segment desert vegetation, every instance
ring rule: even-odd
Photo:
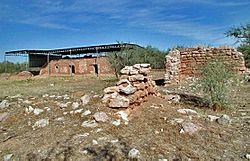
[[[223,109],[224,108],[229,107],[230,95],[236,82],[237,73],[233,70],[233,65],[231,64],[226,63],[223,59],[224,58],[217,57],[219,58],[209,60],[207,63],[202,66],[201,67],[201,76],[197,82],[196,83],[196,87],[198,87],[197,89],[202,91],[205,97],[204,98],[209,102],[209,106],[213,108],[215,110]]]
[[[227,36],[236,38],[237,39],[236,43],[240,43],[239,47],[237,49],[244,54],[244,56],[246,63],[246,65],[249,69],[250,67],[250,23],[246,23],[248,24],[242,25],[239,27],[234,27],[232,28],[227,32],[226,33]]]
[[[10,62],[6,61],[8,62],[0,62],[0,73],[15,73],[26,70],[26,63],[16,63]]]
[[[125,48],[121,51],[117,52],[113,52],[107,53],[108,59],[111,64],[111,65],[115,71],[117,78],[120,74],[120,70],[126,66],[130,66],[136,64],[145,63],[149,63],[153,69],[164,69],[165,67],[165,57],[168,52],[169,51],[161,51],[158,49],[151,46],[148,46],[144,48],[137,48],[129,49]]]

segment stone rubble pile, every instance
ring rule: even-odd
[[[121,71],[121,75],[122,74],[119,81],[117,82],[116,86],[109,87],[103,90],[105,94],[102,100],[102,102],[107,104],[109,107],[114,108],[126,108],[132,105],[139,105],[143,102],[148,100],[147,99],[148,95],[156,95],[157,93],[156,87],[155,83],[149,75],[151,69],[150,64],[136,64],[132,66],[128,66],[124,67]]]

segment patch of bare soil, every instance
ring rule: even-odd
[[[63,93],[34,94],[30,96],[20,96],[10,97],[3,98],[9,102],[9,107],[0,109],[0,113],[7,112],[8,118],[0,122],[0,157],[1,159],[8,154],[14,154],[10,159],[19,160],[129,160],[128,155],[129,151],[133,148],[139,150],[140,154],[139,160],[157,160],[161,159],[176,160],[246,160],[245,155],[250,153],[250,128],[249,124],[250,118],[250,83],[241,86],[238,95],[241,99],[231,98],[235,100],[234,108],[223,111],[219,113],[207,108],[202,108],[196,104],[186,103],[189,99],[183,95],[181,99],[186,101],[178,103],[173,103],[162,98],[156,97],[149,97],[148,101],[133,109],[130,114],[128,123],[116,115],[117,109],[110,109],[101,104],[101,95],[103,87],[99,87],[92,92],[78,91],[74,90],[70,91],[65,90]],[[99,111],[105,112],[109,116],[109,120],[105,122],[97,122],[95,127],[82,127],[83,121],[92,121],[94,113]],[[221,125],[214,121],[208,121],[207,115],[220,116],[227,113],[232,121],[230,124]],[[182,122],[189,122],[198,127],[198,130],[191,134],[184,131]],[[90,102],[86,105],[82,105],[80,99],[85,94],[89,94],[91,98]],[[35,123],[42,119],[46,119],[50,122],[43,127],[34,127]],[[34,112],[27,113],[27,109],[31,106],[33,109],[38,108],[44,111],[35,116]],[[197,114],[190,113],[184,114],[177,112],[178,109],[190,109],[195,110]],[[81,105],[74,109],[72,107],[73,102],[77,102]],[[162,91],[171,89],[171,87],[159,87]],[[96,85],[88,81],[88,85],[94,88]],[[91,114],[83,115],[87,110],[91,111]],[[120,119],[120,125],[113,125],[114,121],[119,122]],[[79,113],[75,111],[82,109]]]

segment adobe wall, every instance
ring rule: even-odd
[[[236,70],[241,73],[244,73],[246,69],[243,54],[239,52],[234,48],[226,47],[222,47],[214,48],[216,47],[204,48],[199,47],[195,48],[188,48],[176,49],[169,52],[169,53],[166,57],[166,67],[165,82],[168,83],[178,83],[182,77],[199,75],[201,66],[205,64],[209,59],[217,58],[219,57],[226,62],[234,65]]]
[[[97,64],[98,66],[98,73],[101,74],[112,74],[113,72],[113,68],[112,70],[111,66],[106,57],[100,57],[96,58],[83,58],[65,59],[55,60],[51,60],[49,64],[50,66],[50,74],[53,75],[70,75],[71,73],[71,67],[69,66],[73,65],[75,69],[74,70],[76,75],[87,74],[95,74],[94,64]],[[48,64],[46,64],[40,71],[40,75],[48,74]]]

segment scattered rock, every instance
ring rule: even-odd
[[[91,96],[89,95],[85,95],[80,98],[83,105],[84,105],[88,104],[91,98]]]
[[[121,117],[125,122],[127,122],[129,121],[128,117],[128,113],[130,112],[123,110],[124,111],[120,111],[115,114],[118,114],[120,118]]]
[[[54,120],[58,121],[64,121],[65,120],[64,117],[59,117]]]
[[[77,102],[73,102],[72,105],[72,109],[77,109],[79,107],[79,103]]]
[[[180,118],[175,118],[169,122],[173,125],[177,123],[178,124],[182,124],[180,123],[184,122],[184,119]],[[165,121],[167,118],[164,118]]]
[[[13,154],[8,154],[4,156],[3,161],[7,161],[11,160],[11,159],[13,156]]]
[[[31,106],[25,108],[25,112],[29,114],[30,113],[34,111],[34,108]]]
[[[90,115],[92,113],[90,112],[92,111],[88,110],[84,112],[84,114],[83,112],[81,116],[83,117],[84,116]]]
[[[92,140],[92,144],[95,145],[99,144],[98,143],[97,140]]]
[[[91,120],[93,121],[84,121],[81,126],[84,127],[88,127],[92,128],[97,127],[97,124],[95,120]]]
[[[53,98],[57,97],[55,96],[57,95],[51,95],[48,97]]]
[[[33,115],[38,115],[44,111],[43,109],[35,108],[33,112],[35,114]]]
[[[41,96],[44,97],[42,98],[49,97],[49,95],[47,94],[45,94]]]
[[[48,107],[44,107],[45,110],[49,111],[52,110]]]
[[[0,104],[0,109],[7,108],[10,106],[9,101],[7,100],[3,100]]]
[[[57,106],[59,106],[61,108],[67,108],[68,104],[66,103],[59,103],[58,101]]]
[[[92,97],[94,98],[99,98],[100,96],[101,95],[97,95],[97,94]]]
[[[224,114],[224,116],[223,114],[220,118],[216,119],[217,123],[221,125],[227,125],[231,124],[231,120],[229,116]]]
[[[83,133],[85,134],[79,135],[85,137],[86,137],[90,135],[89,133]]]
[[[181,129],[180,132],[180,134],[185,133],[184,129]]]
[[[217,120],[219,117],[218,116],[208,115],[206,119],[207,120],[212,122]]]
[[[48,125],[49,123],[49,119],[43,119],[36,121],[34,125],[33,124],[33,128],[38,127],[44,127]]]
[[[177,112],[183,114],[193,114],[197,115],[198,114],[195,110],[189,109],[178,109]]]
[[[96,130],[96,133],[103,131],[103,129],[99,128]]]
[[[165,95],[163,96],[165,100],[166,100],[172,103],[179,103],[181,98],[178,94],[174,95],[172,94],[168,94],[170,95]]]
[[[74,111],[75,114],[80,113],[84,110],[83,109],[79,109]]]
[[[121,122],[121,120],[119,119],[112,122],[112,124],[116,126],[119,126]]]
[[[109,141],[114,144],[114,143],[118,143],[119,141],[119,139],[116,139]]]
[[[198,126],[189,121],[183,121],[181,124],[182,127],[185,133],[187,133],[191,135],[195,133],[196,132],[202,128]]]
[[[168,161],[168,159],[158,159],[158,161]]]
[[[4,121],[6,118],[7,120],[7,118],[9,115],[9,113],[5,112],[4,113],[0,113],[0,122]]]
[[[94,117],[94,119],[98,122],[106,122],[109,118],[105,112],[96,112],[93,117]]]
[[[250,154],[246,154],[245,157],[246,159],[250,160]]]
[[[28,104],[32,104],[32,101],[26,100],[24,101],[23,102],[23,103]]]
[[[139,150],[138,150],[134,148],[130,150],[128,154],[128,157],[131,159],[139,159],[140,155],[140,154]]]

